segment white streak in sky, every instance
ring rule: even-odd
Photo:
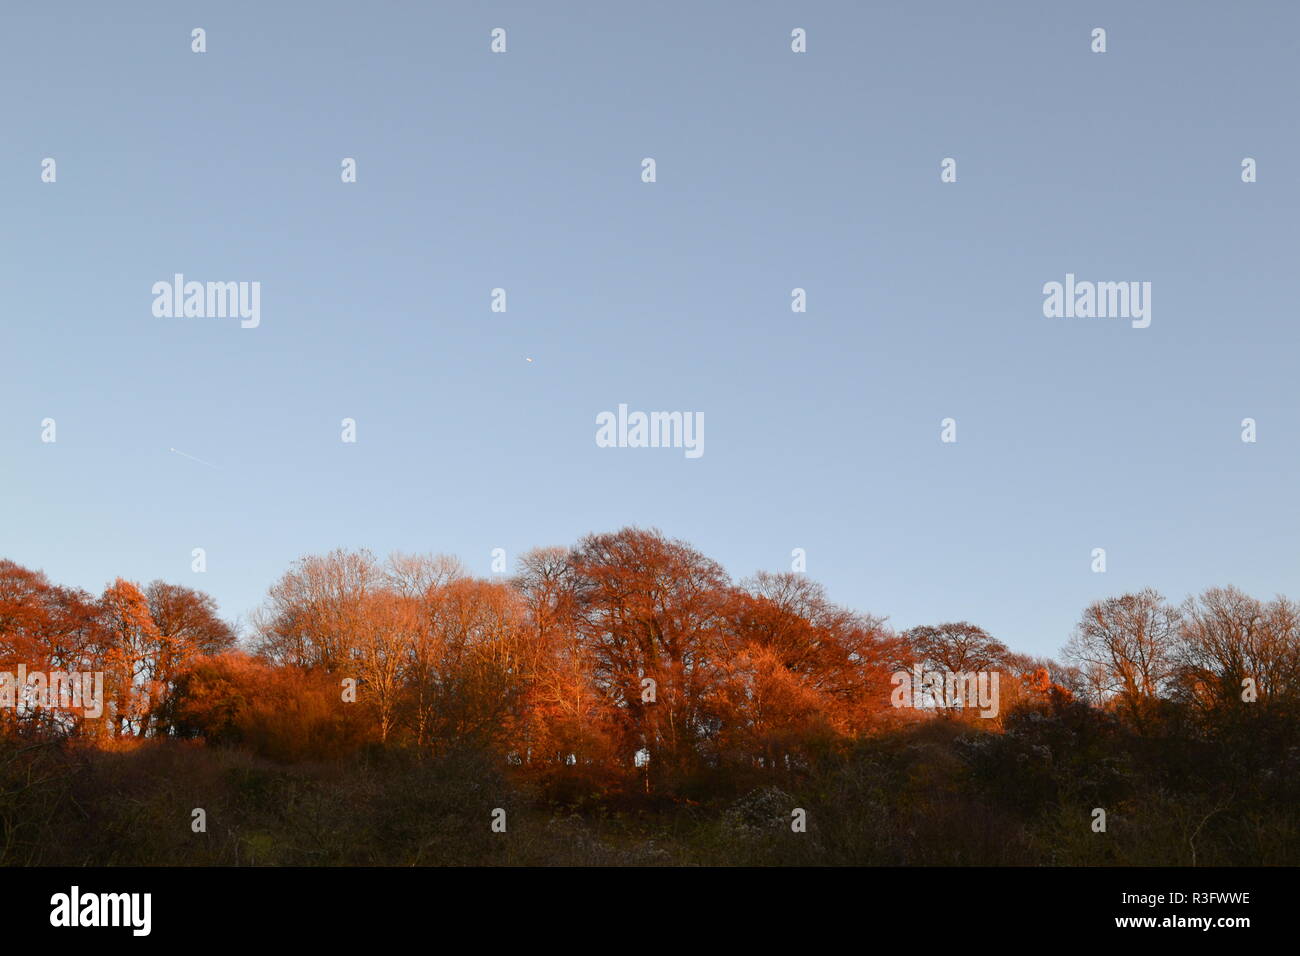
[[[173,448],[168,449],[174,453],[186,458],[214,468],[220,467],[209,462]]]

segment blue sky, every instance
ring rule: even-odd
[[[1150,585],[1175,598],[1216,583],[1297,596],[1296,179],[1295,45],[1300,9],[1289,3],[621,3],[269,4],[232,2],[39,5],[10,11],[0,41],[0,81],[7,92],[0,177],[3,320],[0,324],[0,554],[96,592],[115,576],[169,579],[212,592],[228,617],[247,615],[295,557],[340,546],[454,553],[485,575],[496,546],[509,554],[631,524],[659,527],[721,561],[734,576],[788,568],[796,546],[835,600],[906,626],[968,618],[1023,652],[1055,653],[1089,600]],[[596,447],[595,416],[618,407],[704,412],[706,452]],[[261,282],[261,321],[155,318],[150,287],[179,271],[194,280]],[[1042,285],[1065,278],[1152,282],[1152,322],[1044,318]],[[508,53],[489,53],[491,28],[507,29]],[[358,183],[340,183],[341,158],[357,158]],[[958,182],[939,183],[942,158],[958,160]],[[808,313],[790,312],[791,288],[807,289]],[[792,28],[808,30],[808,53],[790,52]],[[507,289],[508,313],[489,311],[492,288]],[[191,28],[206,29],[208,53],[190,52]],[[939,442],[944,417],[958,420],[958,442]],[[190,572],[192,548],[208,551],[207,574]],[[1258,160],[1259,182],[1240,182],[1245,156]],[[1242,418],[1258,420],[1258,442],[1240,441]],[[57,160],[57,183],[40,182],[42,158]],[[1108,30],[1108,52],[1089,51],[1096,26]],[[357,443],[339,441],[344,417],[357,420]],[[57,420],[57,443],[40,442],[43,418]],[[1107,549],[1107,573],[1091,573],[1094,547]],[[657,160],[657,183],[640,182],[645,156]]]

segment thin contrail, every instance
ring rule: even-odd
[[[174,453],[186,458],[217,469],[219,466],[212,463],[173,448],[168,449]]]

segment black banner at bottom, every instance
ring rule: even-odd
[[[459,929],[493,945],[534,943],[559,931],[614,944],[664,933],[679,941],[687,930],[694,945],[717,939],[732,945],[750,938],[767,942],[774,931],[817,939],[836,927],[873,944],[942,938],[946,945],[1042,933],[1065,939],[1167,939],[1181,944],[1196,936],[1219,942],[1233,942],[1259,930],[1281,933],[1293,916],[1285,911],[1296,873],[1294,869],[1130,868],[693,869],[671,868],[571,869],[414,869],[178,868],[72,869],[0,869],[0,907],[9,944],[31,937],[177,942],[266,941],[372,943],[409,938],[412,930],[433,923],[441,934]]]

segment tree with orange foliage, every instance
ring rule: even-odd
[[[715,718],[710,708],[722,672],[719,666],[730,583],[722,567],[682,542],[665,538],[660,532],[628,528],[615,533],[587,536],[571,551],[573,628],[593,667],[593,677],[618,731],[616,746],[622,766],[631,768],[639,758],[645,770],[646,786],[689,769],[698,759],[697,745],[710,734]]]
[[[99,661],[105,675],[106,705],[114,735],[143,734],[147,729],[147,720],[158,690],[159,656],[171,660],[174,642],[161,636],[151,616],[147,599],[137,586],[119,577],[105,590],[100,600],[102,627]]]
[[[594,678],[595,664],[590,648],[581,640],[575,625],[573,565],[565,548],[537,548],[521,556],[518,573],[512,583],[523,601],[526,640],[535,650],[520,709],[513,752],[519,763],[554,780],[567,780],[575,786],[605,780],[606,771],[617,764],[611,708]]]
[[[357,749],[367,738],[364,715],[353,706],[342,702],[338,683],[325,671],[311,671],[292,665],[278,665],[239,651],[228,651],[217,655],[194,658],[176,677],[175,692],[160,711],[160,719],[168,733],[184,738],[201,737],[211,744],[246,747],[260,755],[284,761],[337,758]]]
[[[897,641],[885,628],[881,619],[853,613],[830,603],[822,587],[801,574],[758,574],[733,593],[729,608],[727,635],[722,661],[728,675],[720,694],[725,703],[719,735],[719,750],[757,766],[784,771],[806,765],[810,755],[867,726],[888,704],[889,675],[897,654]]]

